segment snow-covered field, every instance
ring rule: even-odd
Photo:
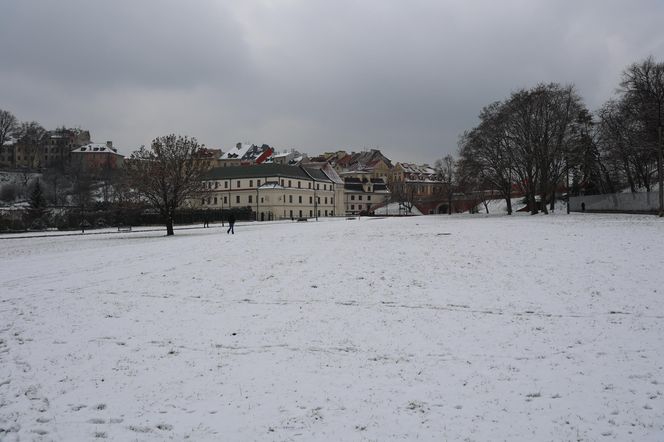
[[[664,222],[656,217],[580,214],[547,216],[443,216],[322,222],[240,225],[233,237],[218,228],[179,231],[171,239],[158,232],[0,240],[0,441],[29,440],[269,440],[664,440]]]

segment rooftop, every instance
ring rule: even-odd
[[[275,177],[293,178],[297,179],[321,181],[332,182],[321,170],[303,167],[304,166],[295,166],[276,164],[261,164],[259,165],[240,167],[219,167],[211,169],[205,176],[204,179],[209,180],[217,180],[243,178],[252,178]]]

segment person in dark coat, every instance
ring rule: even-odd
[[[232,213],[230,213],[228,217],[229,229],[228,227],[227,234],[230,233],[234,234],[234,226],[236,219],[235,220],[235,215]]]

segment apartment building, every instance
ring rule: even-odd
[[[399,162],[395,165],[390,174],[390,179],[395,183],[403,183],[407,188],[411,189],[416,197],[430,197],[440,195],[445,189],[445,184],[441,179],[438,172],[430,166]]]
[[[105,144],[97,143],[90,143],[75,149],[71,151],[71,163],[89,172],[96,172],[120,169],[123,165],[123,155],[119,154],[111,141],[107,141]]]
[[[390,198],[390,193],[384,179],[373,177],[372,171],[356,171],[352,172],[344,172],[340,174],[344,181],[344,205],[346,215],[356,215],[372,213],[375,207],[384,205],[388,203]]]
[[[281,219],[292,219],[335,216],[339,214],[336,208],[338,203],[335,197],[337,185],[323,170],[309,167],[272,164],[265,164],[245,167],[219,167],[209,170],[204,179],[205,190],[202,195],[191,204],[196,207],[214,209],[229,209],[248,206],[256,215],[256,219],[261,221]]]
[[[64,167],[70,164],[72,150],[84,145],[90,143],[90,132],[85,130],[60,128],[42,133],[37,132],[31,137],[27,137],[7,143],[0,148],[0,167],[39,168]]]

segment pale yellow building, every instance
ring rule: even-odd
[[[338,182],[333,181],[322,169],[272,164],[244,167],[219,167],[210,170],[205,177],[205,191],[192,205],[196,207],[214,209],[250,208],[256,215],[256,219],[261,221],[281,219],[292,219],[322,217],[342,215],[337,209]]]

